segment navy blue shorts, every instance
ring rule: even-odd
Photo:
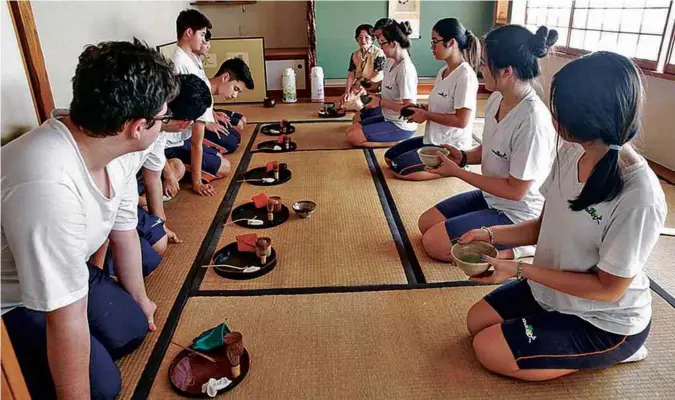
[[[89,378],[91,399],[114,399],[121,390],[121,379],[120,372],[114,361],[131,352],[142,343],[148,331],[147,319],[138,305],[127,292],[96,266],[88,264],[89,275],[87,309],[87,318],[89,326],[90,343]],[[32,399],[56,399],[56,394],[48,362],[46,329],[47,313],[19,307],[7,313],[2,317]]]
[[[140,242],[142,262],[143,276],[146,277],[160,265],[162,258],[152,247],[167,234],[164,228],[164,221],[160,218],[148,212],[141,207],[138,207],[138,220],[137,231],[139,236]],[[112,251],[109,245],[104,262],[104,268],[109,275],[116,276],[112,259]]]
[[[465,233],[473,229],[478,229],[484,226],[488,227],[500,225],[510,225],[514,223],[502,212],[498,210],[489,208],[481,190],[475,190],[456,195],[437,204],[435,207],[446,218],[445,225],[448,235],[451,240],[461,237]],[[513,246],[507,246],[497,245],[496,248],[500,250],[509,249]]]
[[[221,160],[219,156],[219,152],[215,149],[205,145],[202,145],[203,149],[202,164],[202,178],[204,182],[209,182],[215,178],[221,165]],[[184,142],[182,146],[167,148],[165,150],[165,155],[167,159],[179,158],[186,166],[186,173],[184,179],[188,181],[191,179],[189,173],[191,161],[191,143],[189,139]]]
[[[640,333],[633,335],[621,335],[605,331],[574,315],[545,311],[536,301],[526,280],[509,282],[496,289],[485,297],[486,302],[495,310],[504,321],[501,325],[503,334],[520,369],[580,369],[605,368],[617,364],[631,356],[644,344],[650,330],[651,323]]]
[[[207,146],[216,149],[219,153],[224,154],[233,153],[237,149],[241,142],[241,135],[235,128],[227,128],[227,134],[221,134],[219,135],[206,129],[203,143]]]
[[[424,137],[414,137],[399,143],[387,150],[385,154],[385,159],[389,160],[391,164],[391,169],[398,174],[404,176],[411,174],[411,173],[424,171],[425,167],[420,158],[417,152],[417,150],[423,147],[428,147],[433,145],[424,144]]]

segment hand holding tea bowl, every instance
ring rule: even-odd
[[[487,270],[480,274],[468,277],[470,280],[483,283],[498,284],[516,276],[519,262],[514,260],[504,260],[496,258],[499,252],[495,250],[495,256],[484,255],[480,256],[480,262],[492,266],[493,270]],[[465,233],[458,241],[458,246],[468,245],[472,243],[481,243],[494,249],[489,243],[490,237],[488,233],[485,229],[474,229]],[[478,270],[473,271],[477,272]]]
[[[434,168],[428,166],[424,168],[429,172],[434,173],[444,177],[459,177],[461,174],[466,172],[464,169],[460,168],[454,160],[454,156],[452,150],[449,150],[449,152],[447,155],[440,151],[436,151],[436,155],[440,161],[440,165]],[[447,149],[453,146],[442,145],[443,149]],[[423,158],[422,161],[426,164]],[[422,156],[420,153],[420,159]]]

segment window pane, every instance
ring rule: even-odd
[[[630,8],[643,8],[645,5],[645,0],[626,0],[625,5],[625,7]]]
[[[537,18],[539,14],[539,9],[532,9],[528,8],[527,11],[527,18],[526,23],[529,24],[536,24]]]
[[[591,9],[589,12],[588,17],[587,28],[592,29],[601,29],[603,18],[604,10],[602,9]]]
[[[637,48],[637,57],[643,59],[656,61],[658,57],[659,50],[661,42],[661,37],[655,36],[640,35],[640,36]]]
[[[537,25],[539,26],[543,25],[547,25],[547,18],[548,10],[546,9],[542,9],[538,15],[536,22]]]
[[[577,0],[575,4],[575,7],[579,8],[580,7],[588,7],[589,5],[589,0]]]
[[[574,14],[573,21],[573,27],[578,28],[585,28],[586,26],[586,22],[588,10],[584,9],[576,9]]]
[[[631,58],[636,56],[636,52],[638,39],[638,35],[634,34],[623,34],[623,33],[619,35],[618,43],[616,51],[621,54],[627,57],[631,57]]]
[[[621,24],[620,28],[622,32],[638,33],[640,29],[641,23],[642,14],[642,10],[624,9],[622,11]]]
[[[591,51],[595,51],[597,48],[599,44],[600,36],[600,32],[596,31],[587,31],[586,34],[584,42],[583,49]]]
[[[618,38],[618,34],[614,33],[602,32],[600,42],[598,50],[615,51],[616,49]]]
[[[573,29],[571,34],[569,47],[580,49],[582,49],[584,44],[585,36],[585,31],[581,30]]]
[[[555,29],[558,33],[558,39],[555,45],[560,46],[567,46],[567,43],[568,29],[562,28],[557,28]]]
[[[547,18],[545,24],[548,27],[553,27],[557,25],[557,10],[555,9],[549,9],[547,14]]]
[[[664,29],[667,16],[667,10],[653,9],[644,10],[644,15],[642,19],[642,33],[648,33],[663,34]]]
[[[621,11],[623,10],[617,9],[606,9],[604,15],[602,29],[608,31],[619,31],[619,26],[621,19]]]
[[[557,10],[557,26],[560,27],[567,27],[569,26],[571,10],[570,8],[564,8]]]
[[[612,1],[610,0],[590,0],[590,7],[593,8],[603,8],[608,7],[612,5]]]
[[[536,33],[537,29],[538,29],[537,25],[528,25],[525,27],[533,33],[533,34]]]
[[[646,6],[649,7],[668,7],[670,2],[673,0],[646,0]]]

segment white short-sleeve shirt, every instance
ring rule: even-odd
[[[71,304],[87,295],[89,274],[86,261],[104,242],[112,230],[136,230],[138,197],[135,176],[137,164],[133,156],[122,156],[109,163],[107,167],[112,197],[107,198],[100,192],[89,173],[75,141],[68,129],[57,117],[65,113],[57,109],[45,123],[2,147],[2,193],[1,264],[0,273],[2,283],[1,306],[3,314],[20,305],[35,310],[48,312]]]
[[[507,178],[511,176],[521,180],[534,181],[527,193],[521,200],[516,201],[502,198],[484,192],[486,202],[491,208],[502,211],[515,223],[538,218],[542,209],[544,200],[539,191],[539,187],[549,174],[555,153],[556,139],[557,134],[553,126],[551,114],[534,90],[530,89],[520,103],[515,107],[499,122],[495,119],[502,100],[502,95],[498,92],[494,92],[487,101],[486,108],[485,125],[483,136],[481,169],[484,176]]]
[[[202,63],[195,55],[186,53],[182,48],[176,46],[172,59],[174,66],[174,74],[194,74],[203,80],[209,88],[209,92],[211,92],[211,85],[209,80],[205,73]],[[212,103],[198,120],[206,123],[215,122],[213,111],[213,105]]]
[[[404,99],[411,99],[413,103],[417,101],[417,89],[418,79],[416,69],[410,57],[405,56],[403,60],[392,68],[395,61],[392,59],[387,59],[384,70],[384,76],[382,82],[382,98],[391,101],[399,103]],[[382,109],[385,120],[390,121],[403,130],[414,131],[418,128],[416,123],[409,123],[403,119],[399,119],[399,113],[383,107]]]
[[[644,265],[658,238],[665,221],[667,210],[665,196],[657,178],[644,159],[623,169],[624,189],[615,199],[591,206],[581,211],[571,211],[568,201],[576,198],[585,185],[578,180],[578,162],[584,151],[580,145],[565,143],[561,148],[548,178],[541,187],[546,203],[534,261],[535,265],[564,271],[587,272],[595,267],[612,275],[633,279],[623,296],[615,302],[594,301],[566,294],[531,281],[529,283],[535,298],[545,309],[576,315],[603,330],[622,335],[631,335],[641,332],[648,324],[651,318],[651,300],[649,280],[644,271]]]
[[[472,111],[468,125],[464,128],[453,127],[440,124],[429,120],[425,126],[424,143],[436,145],[449,144],[460,149],[466,150],[471,148],[473,124],[476,109],[478,85],[478,80],[475,72],[468,63],[464,62],[443,78],[443,74],[447,69],[446,65],[437,73],[435,84],[428,98],[429,112],[445,114],[455,114],[457,110],[465,108]]]

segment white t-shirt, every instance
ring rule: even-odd
[[[497,122],[496,117],[502,98],[500,92],[494,92],[487,101],[485,123],[483,136],[481,169],[484,176],[506,178],[512,176],[520,180],[534,181],[527,193],[521,200],[517,201],[502,198],[483,192],[487,203],[492,208],[501,211],[515,223],[538,218],[542,209],[544,200],[538,188],[548,175],[554,158],[557,134],[553,126],[551,114],[534,90],[530,89],[522,101],[507,114],[501,121]]]
[[[397,65],[391,68],[395,61],[392,59],[387,59],[384,70],[384,76],[382,82],[382,98],[391,101],[399,103],[404,99],[410,99],[413,103],[417,101],[417,88],[418,80],[416,68],[409,56],[405,56],[403,60]],[[414,131],[418,128],[416,123],[409,123],[403,119],[399,119],[399,113],[383,107],[382,109],[385,120],[392,122],[400,128],[409,131]]]
[[[209,93],[211,90],[211,85],[209,80],[205,73],[202,63],[195,55],[186,53],[182,48],[176,46],[172,59],[174,66],[174,74],[194,74],[203,80],[209,88]],[[206,123],[215,122],[213,111],[213,105],[212,103],[198,120]]]
[[[138,169],[142,167],[157,172],[161,172],[166,162],[165,147],[167,137],[171,136],[171,133],[161,132],[157,139],[146,149],[138,152],[132,153],[132,156],[136,158]]]
[[[467,150],[471,148],[472,142],[472,133],[477,101],[478,81],[476,74],[468,63],[463,62],[443,79],[443,74],[447,69],[447,64],[438,72],[434,86],[428,98],[429,111],[434,113],[449,114],[455,114],[457,110],[465,108],[472,111],[468,125],[464,128],[453,127],[444,125],[431,121],[427,121],[424,134],[424,143],[438,146],[442,144],[449,144],[460,149]]]
[[[594,266],[612,275],[627,278],[635,277],[624,294],[617,302],[608,302],[589,300],[563,293],[531,281],[529,283],[535,298],[545,309],[576,315],[603,330],[622,335],[631,335],[641,332],[648,324],[651,318],[651,305],[650,282],[643,269],[646,261],[655,244],[664,225],[667,212],[665,196],[657,178],[644,159],[621,170],[625,185],[623,191],[613,200],[594,205],[582,211],[571,211],[568,201],[577,198],[584,185],[578,178],[578,162],[584,151],[580,145],[564,143],[549,176],[540,189],[546,199],[546,203],[534,261],[535,265],[564,271],[587,272]]]
[[[178,147],[182,146],[185,140],[190,139],[192,135],[192,129],[188,128],[187,130],[180,132],[175,133],[169,131],[165,137],[165,148],[169,148]]]
[[[64,112],[57,110],[47,122],[2,147],[2,180],[1,281],[2,285],[1,304],[3,314],[18,306],[48,312],[71,304],[87,295],[89,274],[86,261],[104,242],[112,230],[126,231],[136,229],[138,196],[135,175],[136,164],[133,156],[122,156],[109,163],[107,169],[111,187],[111,198],[106,198],[98,189],[88,171],[76,143],[67,127],[57,119]]]

